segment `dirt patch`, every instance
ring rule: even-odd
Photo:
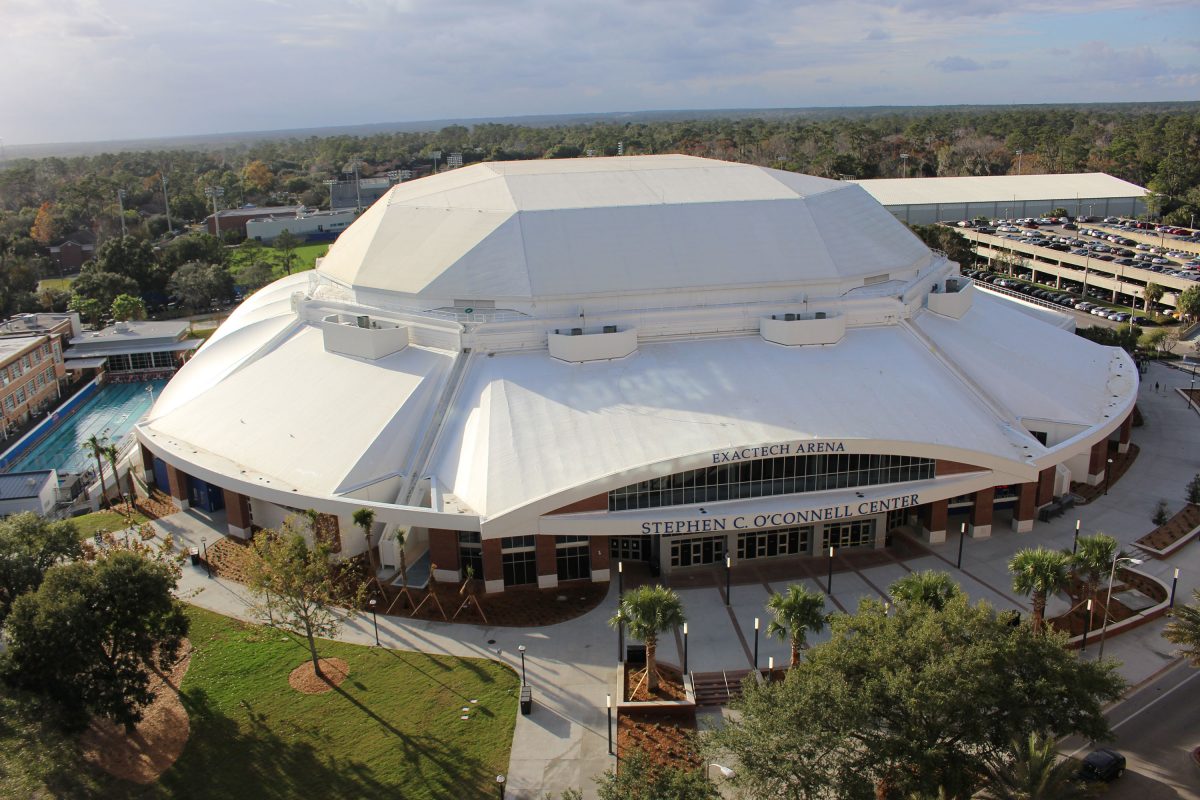
[[[1176,543],[1200,525],[1200,506],[1193,504],[1188,504],[1168,520],[1168,522],[1136,540],[1136,544],[1153,550],[1164,551]]]
[[[293,689],[306,694],[319,694],[331,691],[345,681],[348,675],[348,665],[344,660],[337,658],[319,658],[323,677],[316,675],[311,660],[306,661],[291,672],[288,680]]]
[[[150,684],[157,697],[144,711],[144,717],[132,733],[108,720],[96,719],[82,735],[79,742],[84,760],[117,778],[137,784],[152,783],[177,760],[186,745],[190,731],[188,715],[178,695],[178,688],[188,668],[192,651],[190,643],[185,640],[180,658],[167,676],[152,674]]]
[[[635,750],[643,750],[654,764],[687,770],[697,769],[703,764],[694,746],[695,724],[685,720],[665,720],[633,712],[621,714],[617,731],[618,754],[623,755]]]
[[[552,589],[540,589],[529,587],[510,587],[502,593],[488,594],[482,591],[482,581],[476,581],[475,596],[490,626],[542,627],[572,619],[596,607],[607,594],[609,586],[607,582],[580,581],[562,585]],[[464,605],[467,596],[457,585],[437,583],[435,590],[446,618],[454,622],[480,625],[483,621],[473,602]],[[383,607],[398,616],[408,617],[412,613],[403,597],[393,604],[399,590],[389,586],[387,603]],[[422,605],[416,619],[444,621],[436,605],[431,600]],[[418,605],[425,598],[426,590],[409,590]]]
[[[635,702],[658,701],[682,701],[687,699],[680,672],[658,664],[657,669],[659,676],[659,682],[654,692],[650,692],[644,679],[646,672],[645,668],[627,669],[625,673],[625,690],[624,695],[626,700]]]
[[[1085,505],[1105,494],[1107,489],[1115,485],[1134,463],[1140,451],[1138,445],[1130,444],[1128,451],[1124,453],[1118,453],[1118,442],[1109,441],[1108,446],[1107,458],[1112,459],[1112,464],[1107,475],[1106,480],[1095,486],[1091,486],[1085,483],[1071,482],[1071,492],[1080,498],[1075,505]]]

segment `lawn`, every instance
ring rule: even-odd
[[[38,282],[38,292],[49,289],[57,289],[66,291],[70,291],[71,285],[75,277],[68,277],[66,278],[53,278],[43,279]]]
[[[114,531],[123,530],[129,526],[124,515],[113,511],[102,510],[70,519],[76,526],[81,538],[90,538],[99,531]],[[133,516],[134,525],[147,522],[148,518],[136,511]],[[108,482],[111,488],[111,477]]]
[[[23,748],[27,753],[0,757],[0,796],[30,796],[28,773],[51,789],[52,796],[124,798],[247,798],[263,800],[303,797],[402,797],[409,799],[492,796],[496,774],[506,773],[516,710],[517,675],[497,662],[409,653],[330,642],[322,643],[321,655],[345,659],[350,674],[337,690],[321,695],[304,695],[289,688],[288,673],[308,657],[304,640],[269,628],[247,625],[195,608],[189,608],[193,657],[181,689],[190,719],[191,735],[181,758],[155,783],[140,787],[89,773],[57,733],[31,716],[10,715],[13,725],[0,720],[0,753]],[[15,764],[25,765],[14,775],[1,768]],[[462,706],[470,708],[470,720],[459,720]],[[61,794],[53,788],[69,780],[69,789]]]

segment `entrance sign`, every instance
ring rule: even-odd
[[[844,519],[852,517],[872,515],[894,510],[919,506],[919,495],[914,492],[902,495],[857,503],[847,503],[813,509],[767,513],[724,516],[703,516],[692,519],[677,519],[641,522],[642,535],[660,534],[665,535],[788,527],[803,524]]]

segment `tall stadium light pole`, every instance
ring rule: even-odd
[[[1107,626],[1109,621],[1109,612],[1111,601],[1113,582],[1115,575],[1115,570],[1119,562],[1126,562],[1134,565],[1138,565],[1142,563],[1141,559],[1129,557],[1120,557],[1119,554],[1115,554],[1110,571],[1110,577],[1108,583],[1107,597],[1104,612],[1104,616],[1098,658],[1103,657]]]
[[[356,158],[353,163],[354,171],[356,194],[356,212],[360,214],[362,210],[361,187],[359,172],[360,161]]]
[[[127,235],[123,202],[126,196],[126,192],[123,188],[117,189],[117,195],[120,212],[120,219],[122,234],[123,237]]]
[[[1022,175],[1022,171],[1021,167],[1023,151],[1022,149],[1014,150],[1018,160],[1017,166],[1018,168],[1018,175]]]
[[[223,187],[218,186],[214,187],[210,186],[204,189],[205,195],[211,198],[214,212],[213,216],[214,220],[214,228],[216,237],[220,240],[220,227],[219,220],[218,199],[224,195],[225,191]]]
[[[909,158],[909,153],[901,153],[899,157],[901,161],[903,177],[907,178],[907,162]]]
[[[333,203],[333,191],[334,187],[338,182],[337,180],[332,179],[323,181],[327,187],[329,191],[330,205],[330,211],[332,212],[334,208]]]
[[[169,208],[169,201],[167,189],[167,179],[164,173],[160,169],[160,179],[162,187],[164,199],[164,206],[168,229],[168,233],[173,233],[173,226],[171,220]]]

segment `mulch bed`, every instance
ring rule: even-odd
[[[151,674],[150,687],[156,694],[155,700],[145,708],[143,719],[130,734],[123,727],[105,719],[95,719],[79,739],[83,759],[100,769],[122,780],[144,785],[154,781],[181,756],[190,734],[189,717],[178,695],[178,688],[188,668],[192,652],[191,643],[185,640],[178,660],[168,675]]]
[[[1126,453],[1117,453],[1117,442],[1109,442],[1108,457],[1112,459],[1111,472],[1105,480],[1095,486],[1091,486],[1085,483],[1071,482],[1071,492],[1081,498],[1075,505],[1085,505],[1105,494],[1106,488],[1115,485],[1135,461],[1140,451],[1138,445],[1131,443]]]
[[[485,594],[481,581],[476,581],[474,594],[486,618],[486,624],[501,627],[537,627],[550,625],[572,619],[595,608],[608,593],[608,584],[585,581],[563,585],[552,589],[540,589],[529,587],[511,587],[503,593]],[[448,620],[459,623],[484,624],[473,602],[462,608],[468,594],[456,585],[437,583],[435,587],[436,595]],[[431,599],[423,605],[415,618],[425,620],[446,621]],[[407,618],[412,614],[404,599],[394,604],[391,614]],[[387,608],[399,592],[399,588],[388,586],[388,602],[382,607]],[[425,590],[409,590],[418,605],[426,595]]]
[[[1165,550],[1176,543],[1200,525],[1200,506],[1193,504],[1188,504],[1168,520],[1168,522],[1136,540],[1135,544],[1158,551]]]
[[[348,664],[342,659],[338,658],[318,658],[323,675],[318,676],[315,671],[311,660],[307,660],[293,670],[289,675],[288,681],[292,688],[306,694],[321,694],[331,691],[346,680],[349,670]]]
[[[640,702],[651,701],[681,701],[686,700],[686,694],[682,681],[682,675],[676,670],[658,664],[659,684],[653,692],[649,691],[646,681],[642,680],[645,674],[645,668],[626,668],[625,675],[624,697],[628,701]]]
[[[1047,625],[1057,630],[1067,632],[1070,637],[1081,635],[1086,628],[1093,634],[1098,634],[1103,625],[1104,615],[1103,605],[1107,596],[1107,586],[1105,586],[1093,604],[1090,625],[1085,601],[1080,602],[1076,599],[1077,607],[1069,613],[1046,620]],[[1114,595],[1111,602],[1111,608],[1108,624],[1110,629],[1115,624],[1131,617],[1136,613],[1121,603],[1116,594],[1125,588],[1122,583],[1114,584]]]
[[[619,756],[627,755],[631,750],[638,749],[646,753],[652,762],[659,765],[688,770],[700,768],[703,763],[694,746],[695,723],[687,720],[666,720],[634,711],[621,714],[617,729],[617,750]]]

